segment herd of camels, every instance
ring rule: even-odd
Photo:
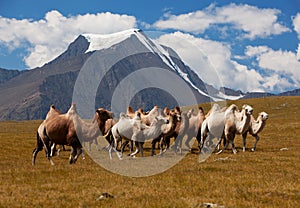
[[[34,165],[38,152],[44,148],[46,156],[52,165],[54,165],[52,158],[56,145],[64,145],[71,146],[71,153],[69,159],[70,164],[75,163],[79,156],[83,151],[82,142],[95,142],[98,148],[97,138],[102,135],[107,142],[107,149],[111,159],[114,151],[121,160],[125,147],[130,146],[131,157],[135,157],[139,152],[144,156],[143,146],[145,141],[151,141],[151,156],[155,155],[157,143],[161,154],[167,150],[171,149],[170,144],[172,137],[174,141],[172,148],[176,154],[182,151],[183,141],[186,147],[191,151],[190,142],[195,137],[197,141],[200,152],[205,142],[213,138],[219,138],[218,150],[217,155],[226,149],[230,143],[234,154],[237,152],[234,144],[234,140],[236,133],[242,135],[243,141],[243,151],[246,151],[246,138],[248,133],[256,139],[251,151],[255,151],[259,138],[258,134],[262,131],[266,124],[269,115],[265,112],[259,113],[257,119],[252,116],[253,108],[248,105],[243,105],[240,111],[237,105],[233,104],[228,107],[220,108],[219,104],[214,104],[206,115],[200,106],[197,113],[193,108],[184,112],[178,107],[171,109],[166,108],[162,111],[158,106],[154,106],[149,112],[145,112],[141,109],[135,111],[129,106],[126,113],[121,113],[118,121],[115,120],[113,113],[103,108],[97,109],[91,122],[85,121],[78,115],[75,104],[72,104],[69,110],[64,114],[60,113],[53,104],[51,105],[45,119],[40,125],[37,131],[37,144],[33,151],[32,164]],[[222,137],[224,141],[223,149],[219,149]],[[135,151],[133,153],[133,147],[135,147]]]

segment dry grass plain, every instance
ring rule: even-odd
[[[255,118],[260,111],[268,111],[269,117],[267,125],[261,135],[261,139],[258,144],[256,152],[242,152],[241,136],[237,136],[235,141],[239,152],[234,156],[230,149],[219,155],[212,154],[203,164],[198,162],[199,154],[189,154],[179,163],[170,169],[158,175],[140,178],[127,177],[112,173],[104,169],[95,163],[88,157],[84,160],[80,158],[75,165],[68,165],[69,152],[62,152],[62,159],[54,158],[55,166],[51,166],[45,156],[44,152],[39,153],[35,166],[31,165],[32,150],[35,146],[36,138],[36,130],[41,121],[26,121],[20,122],[10,121],[0,122],[0,142],[1,146],[0,157],[0,207],[197,207],[206,202],[222,205],[228,207],[300,207],[300,118],[300,97],[272,97],[268,98],[233,101],[240,106],[245,103],[253,105]],[[115,197],[98,200],[102,192],[107,192]],[[247,148],[252,146],[254,139],[249,137]],[[217,160],[228,156],[229,160]],[[209,105],[203,105],[207,111]]]

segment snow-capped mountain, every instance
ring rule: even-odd
[[[141,44],[142,44],[146,47],[148,51],[159,56],[160,59],[172,70],[177,73],[196,90],[202,95],[208,97],[214,101],[225,99],[229,99],[234,100],[239,99],[243,97],[243,93],[233,95],[228,94],[222,89],[218,90],[214,89],[208,93],[207,87],[203,88],[203,86],[197,88],[198,83],[204,84],[200,77],[197,78],[201,80],[195,80],[189,74],[194,72],[193,71],[189,72],[190,68],[183,63],[178,55],[170,48],[158,44],[153,40],[149,39],[141,30],[137,29],[131,29],[120,32],[112,34],[107,35],[91,34],[83,34],[90,44],[86,52],[90,52],[102,50],[107,49],[115,45],[128,39],[132,36],[135,36]],[[178,60],[181,62],[178,66],[174,59]]]
[[[51,104],[55,104],[60,111],[65,112],[69,107],[72,101],[74,86],[77,78],[80,71],[96,52],[103,61],[93,69],[92,73],[97,75],[107,66],[105,63],[115,59],[118,54],[131,54],[125,58],[114,63],[107,72],[99,84],[96,94],[95,103],[95,108],[102,107],[109,109],[111,108],[111,102],[114,92],[122,81],[132,73],[142,68],[156,67],[165,69],[175,74],[183,80],[188,85],[195,96],[198,103],[214,100],[227,99],[239,99],[244,96],[242,92],[232,90],[216,89],[206,83],[188,66],[182,61],[175,51],[168,47],[163,46],[150,39],[140,29],[132,29],[108,35],[90,34],[83,34],[77,37],[68,47],[66,51],[52,61],[46,64],[42,67],[26,71],[4,81],[0,86],[0,120],[11,119],[17,120],[34,119],[40,119],[44,118]],[[167,92],[160,89],[151,88],[143,90],[135,95],[130,104],[135,108],[141,107],[145,109],[149,109],[154,105],[174,107],[177,104],[175,99]],[[155,78],[164,81],[160,76]],[[124,90],[124,96],[126,96],[126,90]]]

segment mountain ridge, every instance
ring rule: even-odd
[[[89,58],[96,52],[108,57],[113,57],[114,53],[121,51],[132,50],[136,50],[143,46],[148,52],[129,56],[114,65],[99,85],[95,99],[98,107],[110,108],[110,101],[113,91],[122,80],[131,73],[141,68],[146,68],[150,66],[154,66],[166,69],[175,73],[183,79],[194,93],[199,103],[226,98],[238,99],[243,97],[260,96],[272,96],[275,94],[251,93],[244,93],[239,90],[234,90],[226,88],[215,89],[210,85],[202,80],[190,67],[183,62],[175,51],[169,47],[157,45],[138,29],[132,29],[114,35],[115,41],[111,41],[110,46],[107,42],[104,48],[104,45],[92,43],[92,38],[87,38],[88,35],[79,35],[68,47],[63,53],[48,63],[41,67],[25,71],[11,71],[0,68],[0,94],[1,98],[0,105],[0,120],[19,120],[40,119],[44,118],[51,104],[55,104],[63,113],[67,110],[72,101],[73,88],[79,73],[81,69]],[[153,96],[163,97],[161,105],[176,105],[169,94],[157,89],[152,89],[152,91],[146,90],[135,96],[132,104],[134,108],[141,107],[148,109],[158,102]],[[300,93],[296,90],[290,94]],[[120,37],[126,33],[126,38]],[[97,70],[101,70],[100,65]],[[99,89],[105,89],[105,91]]]

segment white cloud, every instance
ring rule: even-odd
[[[274,50],[266,46],[247,46],[246,49],[245,54],[250,57],[255,57],[259,67],[263,70],[265,69],[269,70],[270,77],[265,81],[264,87],[270,90],[279,90],[286,89],[290,87],[299,87],[300,83],[300,72],[299,51],[296,53],[289,51],[278,50]]]
[[[261,9],[257,7],[248,5],[246,4],[242,5],[230,4],[226,6],[222,7],[217,7],[213,4],[203,10],[192,12],[187,14],[173,15],[168,14],[164,16],[164,18],[158,21],[153,24],[154,27],[160,29],[172,29],[181,30],[187,32],[191,32],[195,34],[203,33],[213,25],[223,24],[227,24],[229,26],[233,26],[232,28],[243,32],[243,38],[253,39],[259,37],[267,37],[271,35],[277,35],[291,30],[281,24],[277,21],[280,11],[276,9]]]
[[[297,60],[300,61],[300,43],[298,44],[297,53]]]
[[[5,18],[0,16],[0,30],[2,31],[0,34],[0,44],[4,44],[11,50],[20,47],[28,47],[29,43],[29,55],[23,59],[29,68],[41,66],[50,61],[64,51],[70,42],[74,40],[79,35],[83,33],[101,33],[106,34],[120,31],[135,27],[136,25],[136,21],[135,17],[126,15],[114,14],[109,12],[94,14],[89,14],[65,17],[59,12],[55,10],[47,12],[43,19],[35,21],[28,19],[23,19],[21,20]]]
[[[161,36],[157,41],[161,44],[168,46],[174,49],[186,64],[190,66],[198,75],[201,79],[217,88],[225,86],[235,89],[240,89],[245,92],[250,91],[263,91],[264,89],[260,82],[264,80],[261,75],[253,69],[249,69],[245,66],[240,64],[235,61],[231,60],[231,54],[230,47],[223,43],[201,38],[197,38],[191,35],[178,32]]]
[[[300,39],[300,13],[299,13],[294,17],[293,18],[293,23],[295,32],[296,31],[298,35],[298,39]]]

